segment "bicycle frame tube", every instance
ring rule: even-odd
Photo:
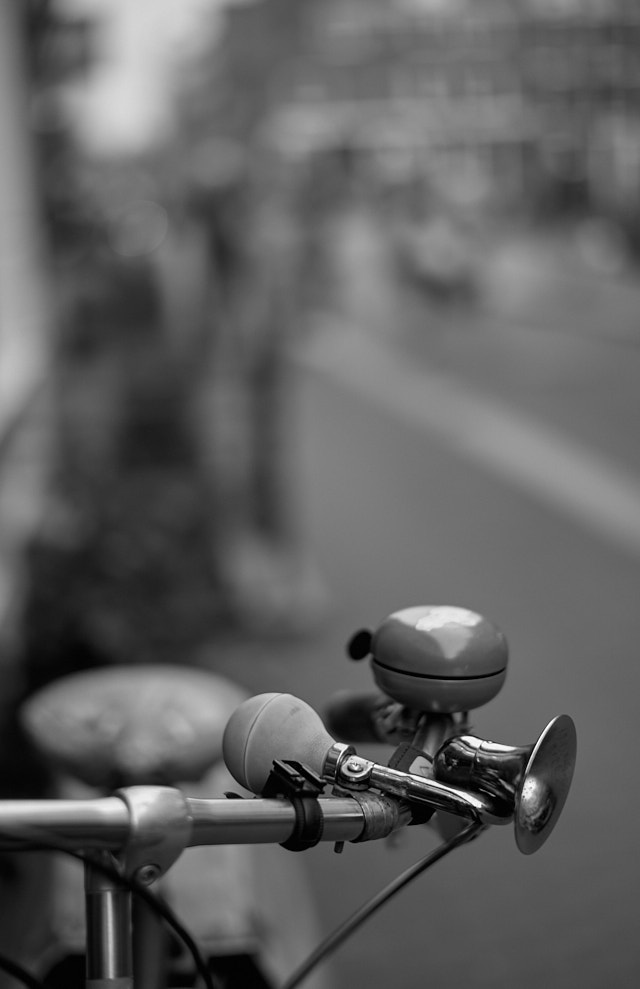
[[[133,989],[131,902],[131,892],[126,886],[90,863],[85,862],[86,947],[86,989]],[[106,865],[113,865],[107,853],[103,853]]]

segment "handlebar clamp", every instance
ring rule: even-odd
[[[281,843],[281,847],[293,851],[303,851],[313,847],[321,841],[324,827],[324,821],[318,798],[324,789],[325,784],[321,777],[303,764],[294,760],[275,760],[262,795],[267,798],[284,798],[292,804],[295,812],[295,827],[287,841]]]

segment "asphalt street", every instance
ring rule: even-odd
[[[331,966],[336,985],[474,987],[593,989],[636,986],[640,973],[637,939],[637,821],[640,805],[635,780],[640,627],[640,482],[638,445],[640,345],[631,336],[627,303],[616,316],[616,292],[610,293],[604,333],[569,332],[574,313],[560,307],[537,325],[535,305],[501,313],[487,310],[455,319],[434,310],[421,297],[395,293],[382,279],[379,255],[360,230],[343,240],[347,293],[319,317],[295,353],[297,477],[301,527],[330,592],[331,606],[318,632],[297,642],[241,643],[221,653],[219,664],[255,690],[288,690],[319,706],[339,687],[370,687],[369,669],[346,660],[343,646],[353,629],[375,625],[396,608],[425,603],[465,605],[487,615],[503,629],[511,646],[509,675],[500,695],[474,715],[474,730],[496,741],[531,744],[553,715],[566,712],[576,719],[579,761],[572,791],[555,833],[534,857],[519,855],[510,828],[495,828],[417,881],[336,954]],[[433,834],[416,827],[393,843],[349,846],[340,857],[324,846],[307,853],[307,864],[317,893],[322,927],[329,931],[365,899],[436,843]],[[383,760],[385,751],[374,747],[367,753]]]

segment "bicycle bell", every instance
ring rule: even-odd
[[[392,699],[414,710],[432,713],[449,714],[474,709],[485,704],[496,696],[505,681],[508,659],[508,645],[504,635],[491,621],[461,606],[413,606],[393,613],[386,618],[375,631],[361,630],[352,637],[348,645],[348,652],[352,659],[370,658],[374,679],[379,688]]]

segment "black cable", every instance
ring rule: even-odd
[[[18,835],[13,835],[5,831],[1,832],[7,837],[19,843],[34,841],[44,850],[61,852],[91,866],[111,879],[124,885],[127,889],[146,903],[173,931],[186,948],[191,956],[198,973],[204,981],[205,989],[224,989],[209,968],[196,943],[167,902],[155,894],[148,888],[131,877],[123,875],[116,865],[110,865],[98,857],[75,849],[66,845],[62,840],[44,836],[41,828],[25,829]],[[42,983],[36,981],[35,986],[41,987]]]
[[[0,953],[0,969],[23,984],[29,989],[47,989],[46,983],[37,978],[21,965]]]
[[[289,978],[280,989],[295,989],[311,972],[315,967],[332,953],[359,927],[406,885],[454,849],[471,840],[484,829],[484,824],[475,820],[470,825],[438,847],[428,855],[406,870],[359,908],[332,932]]]

